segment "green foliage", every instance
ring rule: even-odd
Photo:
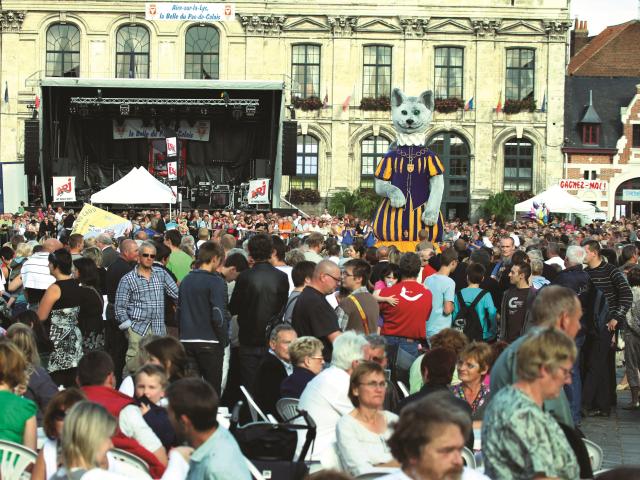
[[[501,222],[507,221],[513,219],[514,207],[517,202],[517,197],[510,192],[500,192],[489,197],[483,204],[481,208],[483,212],[483,214],[489,217],[495,215],[496,219]]]
[[[371,218],[379,202],[379,198],[372,189],[357,189],[352,192],[346,191],[341,191],[336,193],[330,197],[328,206],[329,212],[333,215],[341,215],[348,214],[357,216],[361,218]]]

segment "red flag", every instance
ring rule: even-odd
[[[36,95],[35,100],[35,109],[38,110],[40,106],[40,99],[38,95]]]
[[[342,108],[343,112],[346,112],[349,106],[351,98],[351,93],[345,100],[342,105]]]
[[[322,107],[323,109],[328,108],[328,101],[329,103],[328,94],[328,90],[327,90],[324,98]]]
[[[497,105],[496,108],[496,112],[498,113],[502,112],[502,106],[501,95],[501,91],[499,95],[499,100]]]

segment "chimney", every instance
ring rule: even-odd
[[[587,21],[581,21],[576,18],[574,25],[574,28],[571,33],[570,56],[572,57],[576,54],[589,42],[588,33],[588,28]]]

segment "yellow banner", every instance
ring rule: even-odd
[[[113,234],[116,237],[122,235],[127,229],[131,227],[131,223],[126,219],[117,215],[89,204],[84,205],[75,221],[72,233],[78,233],[87,236],[92,236],[104,232]]]

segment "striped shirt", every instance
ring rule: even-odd
[[[50,274],[48,256],[49,258],[49,252],[42,251],[34,254],[25,261],[21,270],[21,274],[23,286],[26,288],[42,290],[46,290],[49,286],[55,282],[55,278]]]
[[[153,334],[164,336],[166,332],[164,317],[164,297],[165,293],[173,299],[178,299],[178,287],[171,277],[163,268],[153,266],[150,280],[140,274],[137,267],[122,277],[117,289],[115,299],[115,317],[122,330],[129,328],[141,336],[145,336],[151,327]]]
[[[608,303],[611,319],[616,319],[621,326],[625,320],[627,311],[631,308],[633,297],[630,287],[625,277],[617,268],[603,260],[599,266],[594,268],[585,267],[584,271],[588,274],[596,288],[600,289],[606,298]]]

